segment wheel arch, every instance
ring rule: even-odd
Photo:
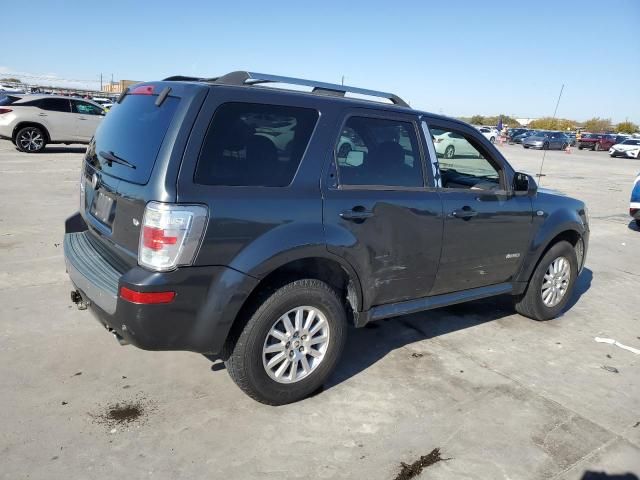
[[[353,324],[358,324],[358,316],[362,306],[362,289],[360,281],[355,271],[345,260],[326,252],[320,256],[317,252],[313,255],[283,261],[260,279],[245,298],[230,326],[221,355],[224,359],[229,354],[230,348],[238,337],[248,319],[249,312],[256,308],[267,297],[282,286],[293,281],[305,278],[312,278],[323,281],[337,290],[343,300],[348,316]]]
[[[30,126],[40,128],[43,132],[45,136],[46,143],[50,143],[51,139],[50,135],[46,127],[38,122],[32,121],[20,121],[14,128],[12,134],[12,140],[15,145],[17,135],[19,131],[23,128]]]
[[[583,241],[583,254],[582,259],[578,259],[579,263],[579,269],[583,268],[584,258],[586,251],[586,246],[585,230],[582,225],[576,224],[564,224],[553,230],[553,232],[547,235],[542,239],[536,238],[529,253],[526,257],[520,272],[514,283],[519,284],[520,289],[524,291],[540,261],[551,247],[561,241],[566,241],[571,244],[575,249],[579,241]]]

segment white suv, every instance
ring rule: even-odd
[[[96,103],[90,101],[60,96],[42,95],[16,96],[9,95],[0,99],[0,138],[10,139],[22,152],[32,153],[41,152],[48,143],[89,143],[105,113],[104,109]]]

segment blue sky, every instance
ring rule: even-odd
[[[215,76],[238,68],[338,83],[344,74],[346,84],[394,92],[408,100],[416,108],[454,116],[503,113],[523,117],[551,116],[561,84],[566,86],[557,116],[581,120],[597,116],[640,123],[640,0],[576,1],[413,1],[313,2],[297,1],[269,2],[248,0],[232,2],[174,1],[117,2],[73,1],[57,2],[30,0],[27,11],[21,2],[7,2],[0,10],[3,38],[0,57],[0,76],[13,72],[56,79],[97,80],[101,71],[106,78],[152,80],[175,74]]]

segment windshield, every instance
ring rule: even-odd
[[[626,140],[623,142],[621,142],[625,145],[640,145],[640,140]]]

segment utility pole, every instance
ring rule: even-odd
[[[342,75],[341,80],[341,85],[344,86],[344,81],[345,77],[346,76]]]
[[[103,87],[103,77],[101,72],[100,77],[100,91],[102,91]]]

